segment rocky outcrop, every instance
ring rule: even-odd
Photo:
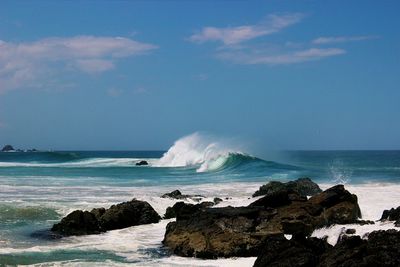
[[[313,238],[306,238],[298,239],[294,238],[290,240],[285,239],[282,235],[271,236],[265,239],[265,244],[255,262],[254,267],[272,267],[276,266],[303,267],[313,266],[318,267],[338,267],[379,266],[394,267],[400,266],[400,232],[393,230],[375,231],[369,234],[368,239],[364,240],[357,236],[345,236],[333,247],[324,240]]]
[[[379,266],[394,267],[400,266],[400,232],[392,229],[393,230],[381,231],[375,231],[369,234],[367,240],[363,240],[358,236],[352,236],[343,238],[331,249],[327,250],[327,252],[322,255],[318,266],[330,267],[343,266],[355,267],[362,266]]]
[[[177,218],[181,219],[183,218],[187,218],[194,213],[198,211],[203,210],[214,205],[214,203],[212,202],[204,202],[197,204],[192,204],[181,202],[176,202],[172,207],[168,207],[164,216],[164,219]]]
[[[280,266],[291,267],[306,267],[317,266],[320,258],[322,254],[332,247],[324,240],[316,238],[304,238],[287,240],[282,234],[268,236],[265,241],[265,244],[262,249],[254,264],[254,267]]]
[[[150,164],[146,161],[144,160],[143,160],[140,161],[135,164],[137,166],[146,166]]]
[[[162,195],[161,198],[165,198],[180,199],[184,199],[191,198],[196,200],[200,200],[200,199],[205,197],[201,195],[189,195],[183,194],[178,190],[174,190],[174,191]]]
[[[285,183],[280,182],[276,181],[272,181],[266,184],[261,186],[258,191],[253,194],[253,197],[257,197],[257,196],[273,194],[278,191],[285,190],[283,189],[290,190],[297,192],[300,195],[305,197],[308,196],[312,196],[321,192],[322,191],[317,184],[313,182],[310,178],[299,178],[299,179]]]
[[[394,221],[396,227],[400,227],[400,206],[395,209],[393,208],[389,210],[384,210],[384,211],[381,217],[380,221]]]
[[[246,207],[235,208],[231,207],[202,209],[187,213],[183,216],[177,216],[177,220],[168,224],[163,243],[176,254],[182,256],[191,256],[203,258],[209,258],[239,256],[256,256],[266,238],[271,235],[278,234],[291,234],[298,238],[309,236],[315,228],[338,223],[353,223],[361,216],[356,196],[351,194],[340,185],[331,188],[309,199],[292,190],[283,189],[272,194],[267,195]]]
[[[9,145],[5,145],[2,149],[1,151],[4,152],[14,151],[15,149],[14,150],[13,146]]]
[[[109,209],[101,208],[97,208],[90,211],[75,210],[62,219],[60,223],[55,224],[50,230],[63,236],[78,235],[96,234],[110,230],[119,229],[142,224],[157,223],[161,219],[155,210],[146,202],[134,199],[130,201],[111,206]]]

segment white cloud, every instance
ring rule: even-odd
[[[313,44],[317,44],[321,45],[326,44],[343,43],[350,42],[367,40],[374,39],[378,38],[378,36],[340,36],[336,37],[321,37],[317,38],[312,41]]]
[[[273,54],[266,52],[261,53],[259,52],[241,52],[237,53],[231,52],[220,53],[217,57],[227,60],[240,64],[256,64],[279,65],[292,64],[310,61],[318,60],[329,57],[345,54],[346,52],[345,50],[337,48],[328,48],[324,49],[314,48],[290,52]]]
[[[119,58],[129,57],[147,53],[152,50],[157,48],[155,45],[139,42],[128,38],[114,37],[77,36],[69,38],[47,38],[32,42],[26,42],[16,43],[0,41],[0,93],[21,87],[33,87],[43,85],[43,79],[54,73],[56,68],[59,70],[66,66],[72,66],[75,70],[90,73],[103,72],[114,68],[116,60]]]
[[[91,73],[102,72],[113,69],[115,67],[112,61],[108,60],[98,59],[83,59],[81,60],[77,60],[76,63],[76,67],[81,70],[85,72]]]
[[[218,41],[222,42],[226,45],[233,45],[256,38],[262,36],[268,35],[279,31],[287,27],[297,23],[301,21],[304,17],[304,15],[299,13],[290,14],[276,15],[277,14],[268,15],[266,19],[258,24],[254,25],[248,25],[233,27],[218,28],[216,27],[207,27],[203,28],[200,32],[193,35],[189,37],[190,41],[198,43],[203,43],[209,41]]]

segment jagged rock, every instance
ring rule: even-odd
[[[167,198],[180,199],[184,199],[191,198],[197,201],[200,201],[202,197],[203,198],[205,197],[201,195],[186,195],[182,194],[179,190],[174,190],[174,191],[162,195],[161,198]]]
[[[77,235],[96,234],[110,230],[119,229],[142,224],[157,223],[161,219],[155,210],[146,202],[134,199],[130,201],[111,206],[109,209],[99,208],[93,209],[91,212],[78,210],[72,212],[62,219],[60,223],[55,224],[50,230],[64,236]]]
[[[194,213],[200,210],[213,206],[215,204],[212,202],[203,202],[199,204],[190,204],[182,202],[176,202],[172,207],[168,207],[164,216],[164,219],[176,218],[176,217],[180,218],[178,219],[187,218]]]
[[[144,160],[143,160],[140,161],[135,164],[137,166],[145,166],[150,164],[146,161]]]
[[[14,150],[13,146],[9,145],[5,145],[2,149],[1,151],[4,152],[14,151],[15,149]]]
[[[384,210],[384,211],[381,217],[380,221],[395,221],[395,225],[396,227],[400,227],[400,206],[395,209],[393,208],[389,210]]]
[[[363,267],[372,266],[377,266],[394,267],[400,266],[400,232],[392,229],[385,231],[374,231],[368,235],[368,240],[364,240],[357,236],[348,236],[340,240],[336,245],[336,246],[329,250],[321,256],[319,266],[327,267],[346,266],[352,267],[365,266]]]
[[[300,195],[305,197],[308,196],[312,196],[321,192],[322,191],[317,184],[313,182],[310,178],[299,178],[299,179],[285,183],[280,182],[276,181],[272,181],[260,187],[260,189],[253,194],[253,197],[272,194],[285,189],[295,191]]]
[[[319,261],[319,257],[327,250],[332,247],[324,240],[316,238],[307,238],[287,240],[282,234],[268,236],[265,241],[265,244],[255,262],[253,267],[265,267],[269,266],[284,267],[306,267],[317,266]]]
[[[265,238],[273,234],[291,234],[297,239],[310,235],[317,228],[337,223],[353,223],[361,215],[356,196],[351,194],[341,185],[330,188],[308,200],[294,191],[285,189],[266,196],[254,202],[247,207],[229,207],[192,210],[183,216],[177,216],[177,220],[168,224],[163,243],[177,255],[184,256],[206,258],[241,256],[256,256],[262,245]]]
[[[213,200],[215,204],[216,205],[222,202],[223,200],[221,198],[215,197]]]

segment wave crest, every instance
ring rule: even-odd
[[[236,155],[246,155],[236,149],[221,142],[196,132],[190,135],[181,138],[174,143],[174,144],[163,156],[156,164],[157,166],[164,167],[180,167],[197,166],[197,172],[202,172],[221,169],[227,162],[230,158]]]

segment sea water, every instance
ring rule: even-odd
[[[251,195],[263,184],[272,180],[287,181],[307,176],[318,182],[323,189],[341,183],[351,192],[357,194],[364,220],[378,220],[384,209],[400,206],[400,151],[284,151],[262,158],[237,148],[195,133],[180,139],[167,151],[73,151],[17,152],[0,153],[0,265],[35,265],[50,266],[54,265],[81,266],[231,266],[252,266],[256,258],[239,258],[208,260],[178,257],[170,254],[162,245],[166,225],[174,219],[163,220],[159,223],[132,227],[107,232],[99,235],[77,236],[53,240],[48,240],[35,233],[47,230],[64,216],[76,209],[90,210],[96,207],[105,207],[134,198],[149,202],[162,217],[166,208],[174,204],[176,200],[160,198],[162,194],[178,189],[187,194],[202,194],[209,200],[219,197],[225,200],[216,206],[240,206],[247,205],[255,200]],[[335,244],[344,226],[335,226],[316,230],[312,235],[319,237],[328,236],[328,242]],[[378,223],[374,225],[358,226],[353,225],[345,226],[357,229],[357,234],[362,235],[376,229],[394,229],[393,223]],[[135,166],[141,159],[148,161],[149,166]]]

